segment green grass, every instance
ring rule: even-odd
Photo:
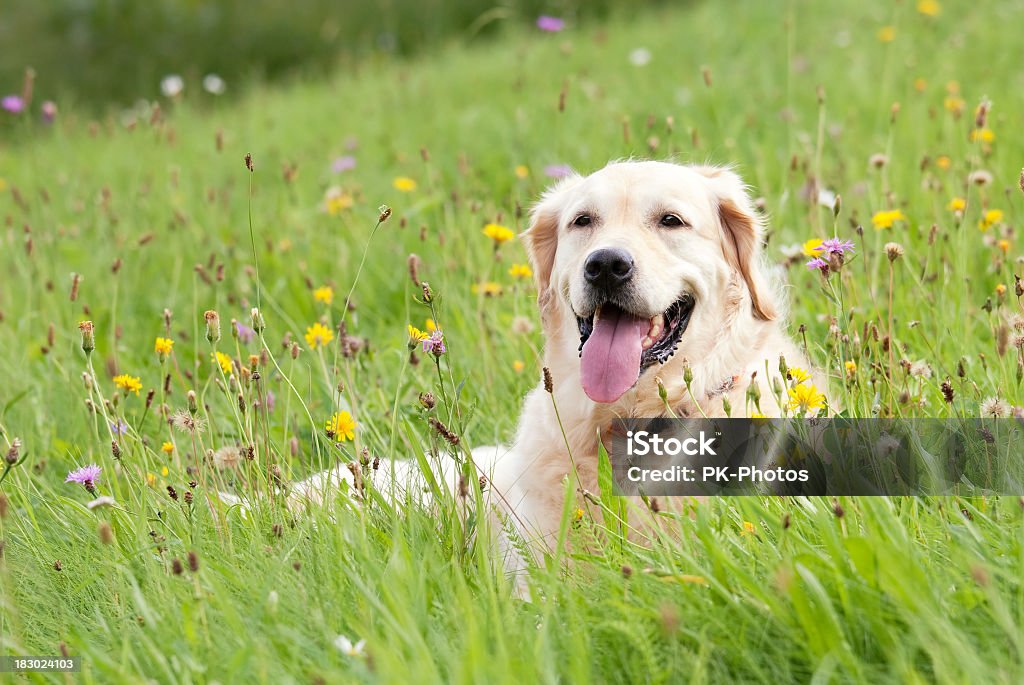
[[[11,469],[1,487],[8,504],[0,525],[0,645],[6,653],[82,655],[81,682],[531,682],[535,681],[748,682],[1019,682],[1024,669],[1022,512],[1016,499],[839,499],[839,516],[831,501],[746,498],[714,501],[679,523],[680,539],[640,549],[610,541],[572,562],[551,558],[530,574],[535,602],[517,601],[491,553],[447,496],[432,510],[385,503],[291,517],[268,493],[271,465],[288,481],[360,452],[385,458],[444,453],[416,397],[426,390],[449,398],[434,411],[472,445],[510,439],[522,394],[539,378],[540,333],[512,333],[515,316],[535,321],[533,287],[506,273],[526,256],[516,242],[496,248],[480,232],[489,221],[524,229],[521,212],[545,187],[544,165],[566,163],[587,171],[627,155],[735,163],[771,216],[769,256],[784,263],[784,246],[833,235],[856,241],[858,257],[830,280],[843,304],[831,300],[800,258],[790,264],[791,329],[833,381],[825,392],[851,415],[974,416],[987,396],[1024,405],[1010,323],[1021,307],[1014,293],[1022,196],[1016,186],[1024,151],[1016,126],[1024,110],[1016,35],[1024,4],[944,2],[938,18],[922,17],[911,3],[762,3],[750,1],[648,13],[554,36],[512,35],[493,45],[450,49],[419,62],[370,63],[334,80],[259,92],[223,108],[165,107],[163,120],[89,122],[71,110],[51,129],[15,122],[16,142],[1,147],[0,416],[5,445],[19,437],[26,460]],[[260,343],[237,343],[229,333],[232,317],[247,324],[258,293],[248,227],[249,181],[267,354],[257,382],[245,381],[246,415],[238,415],[237,386],[211,363],[202,312],[218,310],[225,335],[216,348],[247,364]],[[430,316],[408,274],[407,255],[418,253],[449,348],[438,371],[428,358],[409,364],[406,327]],[[353,359],[305,345],[303,333],[318,318],[335,325],[368,245],[347,330],[368,343]],[[167,496],[168,483],[183,497],[196,454],[240,443],[256,445],[258,459],[229,474],[203,467],[192,508]],[[183,409],[193,389],[208,426],[196,441],[167,427],[158,412],[167,372],[170,411]],[[69,469],[93,461],[105,468],[98,488],[119,505],[90,511],[83,488],[62,482]],[[219,506],[217,524],[203,503],[226,479],[265,502],[248,516]],[[324,422],[342,407],[358,420],[357,441],[336,449],[323,435]],[[78,323],[96,322],[95,390],[86,390]],[[86,410],[88,397],[130,425],[115,463],[107,422]],[[927,363],[931,376],[887,375],[890,289],[894,358]],[[840,215],[802,199],[810,178],[843,196]],[[968,139],[981,98],[991,98],[991,144]],[[175,355],[162,365],[152,350],[168,308]],[[323,211],[325,191],[338,184],[355,202],[335,217]],[[366,639],[366,657],[346,657],[330,644],[338,634]],[[335,176],[328,167],[354,136],[358,168]],[[114,371],[142,378],[141,396],[116,394]],[[957,81],[966,109],[958,119],[944,105],[948,81]],[[876,232],[872,215],[899,207],[909,220]],[[967,186],[968,172],[984,168],[995,177],[990,186]],[[892,272],[882,246],[891,240],[906,248]],[[1005,212],[999,224],[981,232],[978,219],[990,208]],[[315,302],[310,285],[334,287],[332,306]],[[253,411],[251,399],[276,393],[273,412]],[[636,68],[628,57],[639,46],[651,50],[651,63]],[[488,299],[471,285],[500,282],[504,294]],[[394,212],[368,241],[382,203]],[[946,207],[955,195],[968,200],[961,219]],[[399,175],[418,182],[411,194],[392,188]],[[281,342],[287,334],[303,349],[295,361]],[[946,404],[939,385],[948,377],[956,399]],[[571,534],[587,537],[598,524],[585,520]],[[894,25],[895,41],[880,43],[875,33]],[[82,275],[76,302],[69,299],[73,272]],[[881,170],[868,165],[876,152],[889,158]],[[844,360],[857,362],[856,376],[845,380]],[[241,161],[249,151],[256,162],[251,176]]]

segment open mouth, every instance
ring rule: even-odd
[[[695,303],[691,295],[685,294],[661,314],[649,318],[638,316],[610,302],[599,305],[591,317],[576,317],[580,333],[581,381],[585,392],[593,401],[608,403],[615,401],[634,385],[642,372],[656,363],[664,363],[672,356],[689,322]]]

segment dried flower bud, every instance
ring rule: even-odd
[[[20,439],[15,438],[11,443],[10,447],[5,456],[5,460],[7,464],[12,465],[16,464],[19,459],[19,453],[21,445]]]
[[[206,323],[206,339],[212,343],[216,343],[220,341],[221,337],[220,315],[214,310],[207,310],[204,315]]]
[[[257,334],[261,334],[266,328],[265,320],[259,309],[254,307],[250,310],[252,327],[256,332]]]
[[[424,303],[428,303],[432,302],[433,298],[433,294],[429,284],[430,283],[424,282],[420,285],[422,285],[422,289],[423,299]]]
[[[184,572],[184,568],[182,563],[179,558],[172,559],[172,573],[175,575],[180,575]]]
[[[419,398],[418,397],[421,406],[428,410],[432,410],[436,405],[436,398],[433,393],[427,391],[420,393]]]
[[[553,380],[551,372],[548,367],[543,367],[542,374],[543,372],[543,384],[545,391],[549,393],[553,393]]]
[[[389,206],[385,205],[381,205],[379,208],[379,212],[378,223],[381,224],[387,221],[392,214],[392,210]]]
[[[254,168],[253,161],[251,153],[247,153],[245,156],[245,164],[247,169],[252,173],[254,172]]]
[[[197,414],[198,408],[197,397],[195,391],[191,390],[187,393],[187,404],[189,412],[193,417]]]
[[[904,248],[898,243],[890,242],[885,244],[884,248],[890,262],[894,262],[904,255]]]
[[[656,376],[655,381],[658,388],[658,392],[660,399],[664,402],[668,402],[668,395],[667,390],[663,381],[660,376]]]

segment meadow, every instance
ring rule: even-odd
[[[484,538],[478,501],[437,489],[429,507],[363,493],[363,506],[340,496],[336,511],[289,512],[281,496],[288,484],[326,466],[347,462],[371,481],[375,459],[412,458],[427,466],[464,448],[510,440],[523,394],[539,380],[541,340],[529,265],[513,235],[526,228],[529,204],[568,166],[586,173],[624,157],[735,164],[769,219],[767,254],[786,273],[790,331],[830,379],[820,390],[846,416],[966,417],[1015,415],[1024,403],[1024,314],[1020,299],[1024,84],[1015,28],[1024,21],[1024,2],[766,2],[744,0],[623,13],[553,32],[513,27],[489,43],[452,44],[415,59],[369,59],[328,79],[257,88],[235,101],[202,99],[192,83],[179,95],[99,119],[68,106],[50,123],[0,110],[0,453],[0,648],[5,654],[80,655],[84,667],[69,682],[657,682],[1020,682],[1024,669],[1024,501],[1016,497],[787,499],[746,497],[714,500],[679,521],[679,539],[638,547],[567,510],[564,533],[604,541],[590,553],[540,559],[529,575],[533,602],[519,601]],[[841,263],[815,264],[817,239],[852,241]],[[239,493],[258,503],[247,512],[216,500],[217,490]],[[422,337],[437,329],[445,353],[424,352]],[[28,682],[63,682],[63,674],[36,674]]]

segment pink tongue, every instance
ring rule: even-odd
[[[624,312],[614,306],[606,305],[602,310],[591,334],[583,346],[581,357],[581,384],[589,398],[596,402],[611,403],[617,400],[636,383],[639,375],[642,352],[642,341],[649,329],[649,321]]]

